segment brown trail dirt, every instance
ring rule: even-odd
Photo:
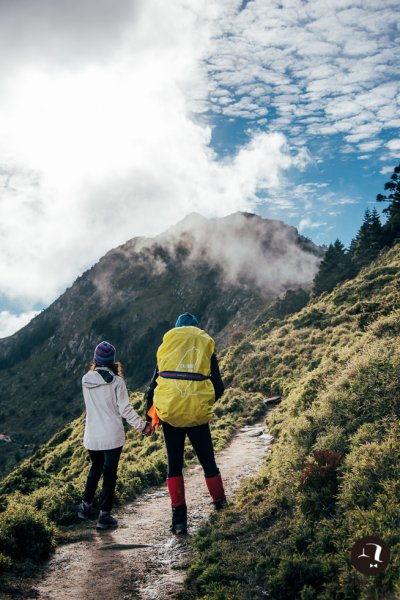
[[[107,600],[156,599],[161,600],[173,598],[183,587],[186,571],[191,555],[190,537],[213,509],[205,484],[201,467],[197,466],[184,470],[188,515],[189,535],[177,537],[169,532],[171,510],[166,487],[153,489],[114,513],[119,519],[119,529],[102,532],[95,531],[93,520],[82,526],[87,534],[84,540],[59,547],[43,573],[42,581],[31,581],[34,597],[44,600]],[[233,496],[244,479],[256,473],[272,442],[263,422],[242,428],[233,438],[228,447],[218,454],[217,463],[220,468],[228,498]]]

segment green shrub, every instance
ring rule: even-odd
[[[38,469],[28,462],[25,462],[2,481],[0,485],[1,493],[7,494],[14,491],[18,491],[24,494],[28,494],[33,491],[48,484],[50,480],[49,475],[42,469]]]
[[[302,497],[300,501],[302,512],[320,517],[321,515],[334,510],[336,497],[338,490],[338,468],[342,461],[343,457],[342,453],[333,451],[328,449],[313,450],[312,458],[308,460],[301,475],[302,493]]]
[[[76,506],[81,497],[81,490],[77,489],[73,484],[69,483],[59,487],[51,486],[35,491],[29,498],[29,503],[35,508],[43,513],[50,521],[60,525],[67,525],[76,522]]]
[[[10,557],[6,556],[0,552],[0,574],[7,570],[11,565],[11,561]]]
[[[398,481],[400,487],[400,427],[396,421],[384,435],[380,441],[371,440],[352,448],[346,458],[345,464],[346,468],[341,484],[340,503],[343,509],[355,506],[365,508],[372,506],[384,488],[386,483],[392,481]]]
[[[10,506],[5,512],[0,515],[0,552],[5,555],[13,559],[23,559],[28,558],[32,560],[41,560],[48,557],[54,545],[53,540],[54,531],[48,520],[43,514],[31,507],[21,506]]]

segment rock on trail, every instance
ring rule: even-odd
[[[170,533],[170,505],[166,487],[154,489],[115,512],[120,524],[118,529],[102,532],[95,531],[93,520],[81,526],[87,536],[84,540],[59,547],[43,574],[42,580],[33,582],[36,597],[45,600],[94,600],[169,599],[182,589],[187,567],[191,556],[190,537],[213,509],[205,484],[201,467],[197,466],[184,470],[188,514],[189,536],[177,537]],[[241,429],[233,438],[228,447],[218,454],[217,460],[224,482],[228,499],[237,491],[242,480],[256,473],[273,440],[265,431],[265,427],[262,422]]]

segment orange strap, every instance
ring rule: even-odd
[[[154,428],[158,428],[160,424],[160,420],[156,411],[154,405],[152,405],[147,414],[152,420],[152,425]]]

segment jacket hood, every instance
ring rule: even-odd
[[[87,388],[93,388],[98,387],[104,385],[108,385],[113,382],[115,377],[111,370],[107,369],[106,367],[102,367],[101,370],[106,372],[110,376],[106,378],[110,380],[108,381],[105,380],[101,374],[97,371],[90,371],[85,374],[82,379],[82,385]]]

